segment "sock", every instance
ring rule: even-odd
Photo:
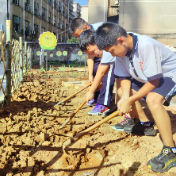
[[[125,114],[125,118],[130,119],[132,118],[130,117],[126,115]]]
[[[146,122],[141,122],[143,121],[140,122],[142,126],[143,125],[147,127],[150,127],[150,120]]]
[[[176,147],[171,147],[172,152],[175,153],[176,153]]]

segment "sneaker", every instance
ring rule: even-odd
[[[111,110],[109,108],[107,105],[106,108],[100,112],[100,114],[104,114],[103,115]]]
[[[94,108],[95,109],[93,109],[87,113],[90,115],[99,115],[103,109],[104,110],[106,107],[107,106],[101,105],[97,103]]]
[[[87,103],[86,104],[91,107],[95,105],[96,104],[96,100],[94,99],[91,100]]]
[[[149,127],[146,126],[141,124],[140,122],[136,124],[134,122],[130,124],[129,124],[124,127],[124,131],[127,133],[131,133],[137,135],[153,136],[157,135],[156,134],[156,132],[153,126],[154,124],[155,123],[151,122]]]
[[[163,148],[160,154],[157,156],[153,158],[147,162],[147,165],[152,171],[157,172],[163,173],[165,172],[172,167],[175,167],[176,165],[176,154],[174,153],[173,152],[171,148],[166,146],[163,146]]]
[[[113,112],[117,111],[117,107],[116,106],[111,109],[109,109],[109,111],[103,113],[104,117],[106,117],[113,113]]]
[[[115,130],[122,131],[124,131],[124,127],[128,124],[134,124],[134,119],[127,116],[125,116],[124,120],[117,124],[111,127]]]

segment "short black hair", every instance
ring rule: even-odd
[[[127,33],[125,29],[124,29],[119,25],[115,23],[107,22],[105,23],[103,23],[96,31],[95,38],[95,42],[98,47],[100,50],[104,49],[104,48],[109,46],[116,45],[117,43],[117,39],[122,36],[127,37]]]
[[[91,44],[92,45],[96,44],[95,43],[94,37],[95,35],[95,31],[93,29],[89,29],[87,30],[82,32],[79,38],[79,45],[81,50],[84,51],[88,48],[86,47]]]
[[[80,18],[75,18],[71,21],[70,26],[70,33],[73,34],[77,29],[81,29],[81,26],[82,28],[84,24],[88,24],[84,19]]]

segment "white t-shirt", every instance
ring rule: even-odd
[[[161,43],[147,36],[134,33],[128,33],[133,36],[133,50],[131,55],[130,56],[128,55],[124,57],[116,57],[115,63],[115,67],[114,72],[115,76],[121,79],[131,78],[132,77],[140,82],[145,83],[152,80],[159,78],[166,77],[170,77],[176,84],[176,54],[172,51],[167,48]]]
[[[111,55],[112,54],[103,50],[103,54],[101,60],[101,65],[110,65],[115,63],[116,57],[114,57]]]

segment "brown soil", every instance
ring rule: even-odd
[[[159,176],[163,175],[172,176],[176,176],[176,167],[170,169],[167,173],[163,174],[155,173],[148,169],[146,165],[147,161],[160,153],[162,147],[162,143],[159,137],[159,133],[154,137],[129,135],[124,132],[115,131],[110,127],[123,119],[123,117],[116,117],[84,136],[69,148],[68,153],[64,153],[62,149],[64,142],[97,122],[103,118],[103,116],[90,116],[86,113],[92,109],[92,108],[85,105],[76,115],[66,127],[60,130],[59,129],[63,122],[67,119],[83,100],[87,90],[85,90],[63,105],[53,106],[58,102],[70,95],[78,91],[70,87],[64,87],[57,83],[48,81],[46,88],[44,82],[36,85],[25,83],[19,86],[19,90],[13,95],[13,100],[10,106],[6,108],[5,112],[1,114],[0,123],[0,175],[3,176],[86,176],[143,176]],[[176,109],[168,108],[167,109],[171,118],[174,137],[176,142]],[[152,120],[150,113],[147,109],[145,102],[142,102],[145,111],[148,116]]]

